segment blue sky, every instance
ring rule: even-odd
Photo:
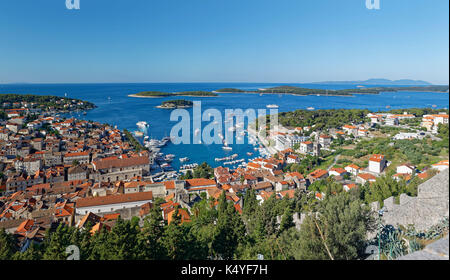
[[[362,80],[370,78],[419,79],[438,84],[448,84],[449,66],[449,0],[381,0],[381,10],[367,10],[364,0],[145,0],[80,0],[81,10],[66,10],[65,0],[0,0],[0,83],[26,82],[30,83],[99,82],[284,82],[296,83],[335,80]]]

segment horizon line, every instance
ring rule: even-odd
[[[52,85],[75,84],[204,84],[208,83],[217,84],[274,84],[325,84],[330,83],[337,84],[342,83],[343,85],[348,84],[355,84],[355,86],[359,82],[363,83],[368,80],[356,81],[350,81],[327,81],[305,82],[272,82],[238,81],[228,81],[224,82],[218,81],[192,81],[188,82],[180,81],[173,81],[169,82],[167,81],[162,81],[154,82],[156,81],[136,82],[14,82],[4,83],[0,82],[0,85]],[[440,83],[434,83],[423,81],[429,84],[405,85],[403,86],[448,86],[450,82]],[[377,85],[379,84],[369,84],[366,86]],[[403,80],[410,80],[408,79],[400,79]],[[399,81],[397,80],[389,80],[392,81]]]

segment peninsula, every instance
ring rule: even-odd
[[[65,113],[73,111],[81,111],[93,109],[97,107],[93,103],[78,99],[64,97],[45,95],[15,94],[0,94],[0,103],[3,109],[0,109],[0,119],[5,119],[8,114],[10,115],[19,114],[19,112],[26,111],[36,114],[50,113]]]
[[[152,98],[170,97],[173,96],[186,96],[205,97],[215,97],[219,96],[215,93],[206,91],[189,91],[170,93],[166,92],[152,91],[147,91],[143,92],[140,92],[135,94],[127,95],[130,97]]]

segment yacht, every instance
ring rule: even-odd
[[[279,106],[275,104],[270,104],[265,107],[269,108],[279,108]]]
[[[144,121],[140,121],[136,123],[137,126],[144,129],[144,128],[148,128],[149,126],[150,125],[146,122]]]
[[[185,158],[181,158],[179,159],[181,163],[186,162],[190,160],[188,157],[183,157]]]
[[[308,107],[307,110],[312,111],[316,109],[313,107]]]

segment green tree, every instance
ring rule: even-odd
[[[151,210],[149,215],[144,219],[144,225],[142,230],[138,236],[139,251],[138,258],[141,259],[146,259],[155,260],[162,259],[166,256],[163,245],[162,246],[161,242],[164,232],[164,221],[161,213],[161,209],[159,204],[155,204]]]
[[[15,242],[14,237],[10,234],[6,233],[5,229],[0,229],[0,260],[10,260],[15,252]]]
[[[363,254],[365,246],[365,240],[367,233],[375,230],[375,222],[372,214],[370,210],[367,206],[362,206],[360,201],[354,193],[341,193],[323,201],[318,208],[317,215],[313,214],[308,216],[302,225],[300,232],[299,252],[298,257],[302,259],[326,259],[345,260],[356,259]]]
[[[245,234],[245,226],[241,218],[235,209],[233,203],[226,200],[225,193],[222,193],[219,199],[218,210],[218,215],[217,224],[215,228],[214,237],[212,244],[212,248],[215,256],[221,259],[231,259],[235,256],[236,250],[240,242]]]

